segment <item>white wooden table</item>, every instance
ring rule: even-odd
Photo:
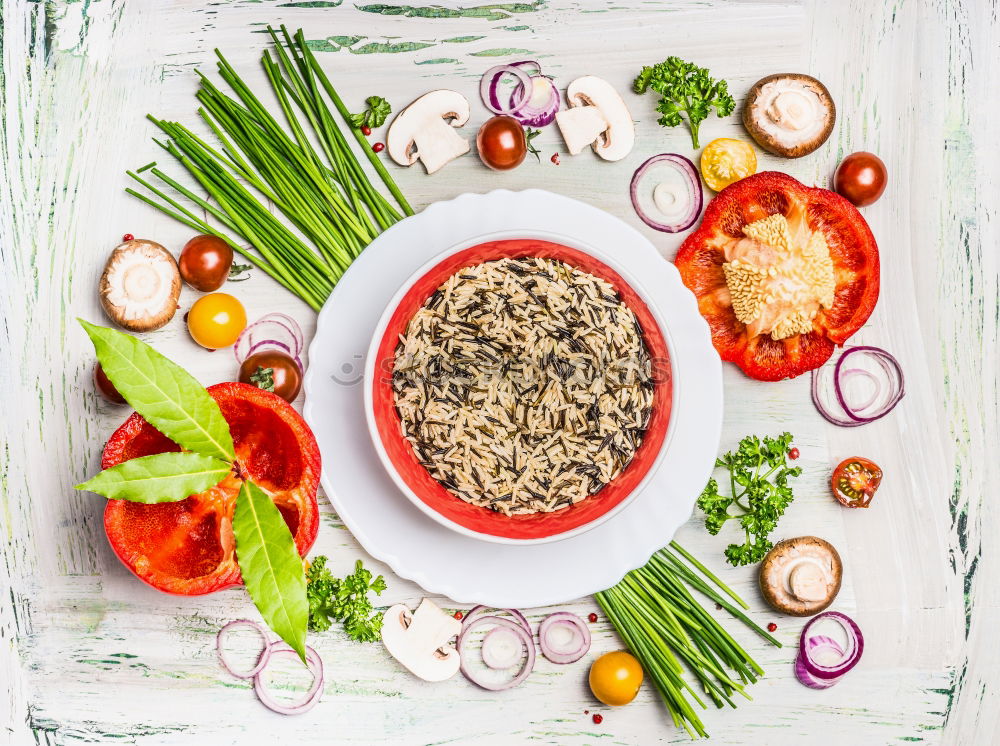
[[[212,48],[220,47],[258,91],[266,86],[257,64],[267,22],[304,28],[348,103],[379,93],[398,107],[431,87],[456,87],[475,101],[482,70],[497,61],[533,57],[564,83],[581,74],[599,73],[625,92],[638,68],[676,53],[728,79],[738,102],[754,80],[772,72],[807,71],[826,81],[838,104],[838,127],[821,151],[795,162],[762,156],[762,168],[784,169],[806,182],[825,184],[839,157],[860,148],[879,152],[890,168],[886,197],[865,211],[881,247],[883,270],[880,306],[855,340],[885,346],[899,356],[907,376],[907,396],[891,417],[849,432],[824,424],[809,402],[807,379],[758,385],[727,366],[724,448],[749,432],[794,432],[806,472],[777,535],[820,534],[839,547],[848,567],[837,607],[857,617],[869,643],[862,663],[843,683],[824,693],[797,685],[790,668],[801,623],[763,608],[750,569],[734,570],[721,562],[725,537],[709,537],[694,516],[679,538],[751,601],[759,622],[777,621],[784,649],[768,648],[737,630],[768,673],[739,709],[704,713],[714,740],[731,744],[880,744],[911,742],[988,745],[1000,731],[999,645],[1000,515],[997,508],[998,212],[996,125],[1000,38],[997,2],[771,2],[704,0],[598,2],[471,0],[386,9],[358,3],[163,0],[78,2],[3,0],[0,157],[0,353],[0,559],[0,743],[338,743],[685,742],[648,686],[631,705],[592,724],[584,663],[562,670],[542,661],[525,685],[500,695],[480,691],[460,678],[428,686],[404,673],[377,645],[357,645],[336,631],[312,638],[329,666],[324,700],[310,715],[292,719],[270,714],[216,665],[213,636],[222,622],[254,611],[240,588],[198,599],[164,596],[144,586],[116,561],[102,533],[103,499],[71,488],[97,468],[102,443],[124,415],[97,400],[90,381],[92,350],[73,318],[101,319],[94,288],[106,255],[124,233],[153,238],[177,252],[190,232],[124,195],[125,171],[159,157],[145,113],[190,122],[194,116],[195,67],[214,71]],[[691,152],[687,131],[656,126],[652,97],[625,96],[639,124],[636,149],[626,161],[612,166],[585,154],[553,166],[547,159],[561,144],[551,129],[538,138],[545,157],[504,175],[488,172],[472,154],[431,178],[415,169],[394,172],[415,207],[467,191],[538,186],[591,202],[642,228],[670,260],[679,240],[644,229],[628,202],[627,182],[635,165],[656,152]],[[888,474],[871,510],[846,512],[833,502],[825,485],[831,465],[848,455],[870,455]],[[315,551],[330,555],[335,571],[346,572],[358,556],[388,575],[385,603],[418,601],[422,591],[368,559],[321,496],[323,519]],[[208,354],[191,343],[179,315],[148,340],[208,383],[235,375],[229,352]],[[252,318],[277,309],[291,313],[311,332],[315,316],[259,272],[236,290]],[[746,136],[735,116],[703,124],[702,139]],[[621,646],[604,622],[595,626],[595,653]],[[469,137],[488,113],[475,105]],[[583,615],[597,608],[590,598],[571,606]],[[185,289],[180,304],[188,308],[196,295]]]

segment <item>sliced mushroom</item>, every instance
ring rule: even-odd
[[[460,665],[460,655],[449,642],[461,632],[461,623],[443,611],[428,599],[423,599],[414,613],[404,605],[398,604],[389,608],[384,614],[381,635],[386,648],[403,666],[422,679],[433,682],[446,680],[458,672]]]
[[[595,76],[584,76],[573,81],[566,90],[570,108],[556,113],[556,122],[571,154],[575,155],[588,145],[592,145],[596,153],[605,160],[616,161],[625,157],[633,148],[635,135],[633,119],[622,98],[608,82]]]
[[[142,332],[158,329],[170,321],[176,311],[181,285],[181,279],[177,264],[170,252],[158,243],[140,239],[133,239],[122,243],[114,249],[105,266],[99,285],[99,294],[102,305],[109,318],[120,326],[131,331]]]
[[[746,129],[761,147],[774,154],[791,158],[804,156],[820,147],[831,134],[836,118],[835,104],[828,90],[819,80],[807,75],[790,73],[770,75],[758,81],[750,90],[743,111],[743,122]]]
[[[470,151],[469,142],[456,133],[455,128],[463,126],[469,119],[470,109],[468,100],[461,94],[450,90],[442,89],[429,92],[417,99],[399,113],[390,126],[387,137],[387,149],[390,157],[400,165],[410,166],[420,159],[429,175],[434,173],[452,160]]]
[[[829,542],[814,536],[804,536],[778,542],[766,555],[760,567],[759,576],[759,585],[765,599],[771,607],[780,612],[795,616],[810,616],[824,610],[833,602],[840,590],[842,579],[842,563],[839,554]]]

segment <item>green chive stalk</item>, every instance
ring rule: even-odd
[[[718,707],[736,707],[735,695],[750,699],[744,688],[764,674],[763,670],[691,593],[692,589],[717,604],[773,645],[781,647],[781,643],[743,613],[746,603],[688,552],[675,542],[654,554],[647,564],[629,573],[617,585],[594,596],[626,645],[639,660],[655,685],[676,726],[685,728],[692,738],[708,736],[691,700],[704,709],[705,702],[683,676],[689,670],[698,681],[699,688]]]
[[[267,50],[260,59],[280,111],[270,112],[217,49],[218,74],[232,93],[225,92],[199,71],[198,113],[218,142],[214,146],[180,123],[148,117],[168,138],[154,141],[187,172],[189,187],[152,163],[126,174],[147,192],[128,187],[127,192],[194,230],[218,236],[252,264],[318,310],[350,264],[380,232],[414,212],[359,130],[351,124],[350,114],[314,56],[301,29],[293,36],[281,25],[280,32],[267,28],[275,46],[273,57]],[[350,130],[395,202],[395,207],[372,183],[341,128]],[[329,101],[338,112],[341,124],[335,119]]]

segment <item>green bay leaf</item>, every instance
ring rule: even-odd
[[[79,320],[92,341],[104,372],[128,403],[154,427],[186,450],[229,461],[234,460],[234,448],[228,425],[215,401],[198,381],[185,370],[133,336]]]
[[[280,512],[268,494],[257,485],[248,480],[243,485],[237,498],[232,525],[235,537],[237,557],[244,583],[251,598],[268,626],[305,660],[305,646],[308,618],[308,608],[305,573],[291,533]]]
[[[132,459],[105,470],[75,488],[98,493],[110,499],[122,499],[145,503],[156,503],[177,501],[206,490],[221,482],[231,471],[231,465],[225,461],[201,454],[185,452],[168,452]]]

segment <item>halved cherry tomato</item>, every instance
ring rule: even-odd
[[[831,478],[831,485],[834,496],[844,507],[857,508],[865,508],[869,506],[880,484],[883,474],[881,468],[873,462],[867,459],[859,457],[852,457],[841,462],[835,469]]]
[[[761,172],[726,187],[707,207],[700,226],[680,247],[675,262],[685,285],[697,296],[700,312],[710,326],[713,343],[723,360],[736,363],[753,379],[772,381],[799,375],[822,365],[831,355],[835,346],[844,343],[869,317],[877,302],[879,291],[879,256],[876,241],[863,217],[846,199],[829,190],[807,187],[790,176],[776,172]],[[743,227],[777,213],[803,221],[810,231],[822,233],[828,247],[835,281],[832,306],[820,310],[813,319],[811,331],[776,340],[769,334],[751,334],[734,312],[723,266],[727,261],[727,251],[744,238]]]
[[[757,160],[754,148],[744,141],[728,138],[718,138],[709,143],[702,152],[700,160],[700,168],[704,181],[709,188],[717,192],[737,181],[756,173],[757,169]]]
[[[205,594],[242,583],[231,524],[241,480],[233,473],[212,489],[177,502],[150,504],[111,499],[105,508],[104,523],[109,542],[119,559],[142,580],[160,591],[183,595]],[[318,510],[316,495],[320,472],[320,452],[308,425],[290,405],[274,394],[242,383],[220,383],[206,389],[219,405],[232,433],[238,469],[270,494],[293,534],[299,554],[305,556],[318,534]],[[105,447],[101,467],[106,469],[135,457],[181,450],[135,412],[115,432]]]

